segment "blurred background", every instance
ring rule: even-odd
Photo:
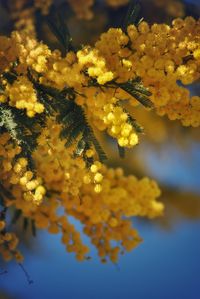
[[[145,134],[137,147],[127,153],[125,159],[119,159],[116,144],[105,136],[100,137],[109,158],[109,164],[113,166],[122,166],[127,174],[132,173],[139,177],[148,176],[157,180],[162,191],[161,199],[165,204],[166,208],[164,217],[152,222],[133,218],[134,226],[139,230],[144,242],[133,251],[121,257],[118,264],[101,264],[98,260],[96,252],[91,246],[91,260],[80,263],[76,261],[73,255],[66,252],[60,241],[61,235],[54,236],[42,231],[37,233],[37,237],[33,238],[28,230],[23,232],[21,224],[18,225],[18,233],[22,239],[22,248],[25,258],[24,266],[26,273],[15,263],[6,264],[0,260],[0,299],[6,298],[25,299],[67,298],[80,299],[109,299],[113,298],[138,299],[200,299],[200,139],[199,128],[184,128],[178,122],[158,117],[153,113],[138,109],[134,116],[145,129]],[[57,8],[64,15],[74,40],[75,44],[94,43],[99,34],[111,26],[119,26],[127,9],[127,5],[123,5],[116,8],[111,4],[115,1],[97,1],[92,9],[94,16],[89,20],[78,19],[72,9],[65,1],[54,1]],[[198,0],[185,1],[177,0],[141,0],[142,8],[142,14],[149,23],[158,22],[170,23],[173,18],[188,15],[199,16],[200,4]],[[0,0],[0,34],[8,34],[13,28],[13,22],[8,11],[17,0]],[[47,27],[43,16],[38,12],[35,16],[37,23],[37,30],[38,36],[53,47],[59,47]],[[190,87],[192,95],[199,95],[200,85],[199,82]],[[78,229],[82,230],[79,222],[74,222]],[[89,244],[87,237],[83,236],[84,241]],[[26,5],[28,5],[29,0],[22,0]],[[33,283],[28,283],[27,274]]]

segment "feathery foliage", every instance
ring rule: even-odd
[[[126,32],[128,26],[132,24],[137,25],[142,21],[142,17],[141,19],[140,16],[141,6],[137,0],[131,0],[128,7],[127,13],[124,19],[122,27],[123,31]]]

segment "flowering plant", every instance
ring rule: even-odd
[[[56,14],[50,14],[47,18],[50,28],[61,44],[61,50],[53,50],[45,43],[37,39],[34,16],[37,9],[46,15],[52,1],[34,1],[34,5],[24,9],[24,1],[14,0],[9,8],[15,21],[15,30],[8,36],[0,36],[0,162],[1,166],[0,181],[0,252],[5,260],[15,259],[20,263],[24,258],[17,248],[18,239],[15,233],[9,231],[8,213],[13,213],[15,222],[19,217],[23,218],[26,225],[31,225],[34,234],[36,229],[46,229],[51,233],[62,233],[62,241],[68,252],[74,252],[78,260],[88,259],[89,248],[82,243],[80,234],[70,222],[68,216],[73,216],[82,223],[84,233],[90,237],[92,244],[96,246],[101,262],[109,260],[116,262],[120,253],[131,250],[142,241],[137,231],[132,226],[131,217],[136,216],[147,217],[151,219],[162,215],[164,207],[157,199],[161,192],[156,182],[146,177],[138,179],[133,175],[124,175],[123,170],[110,168],[105,163],[106,155],[97,137],[100,132],[104,132],[116,140],[120,156],[124,156],[126,148],[131,148],[139,143],[139,136],[145,131],[138,122],[134,115],[139,107],[147,111],[151,110],[161,116],[167,115],[170,120],[178,120],[185,126],[199,127],[200,123],[200,97],[191,95],[187,86],[200,78],[200,22],[192,17],[174,19],[171,25],[161,24],[150,25],[138,17],[139,5],[131,2],[123,28],[111,28],[100,36],[94,46],[85,45],[78,48],[74,46],[65,22]],[[84,16],[89,19],[92,15],[90,8],[93,1],[84,1],[84,7],[80,1],[68,1],[79,17]],[[129,1],[106,1],[112,5],[120,5]],[[19,9],[18,14],[12,10],[13,2]],[[58,213],[59,206],[63,208],[64,214]]]

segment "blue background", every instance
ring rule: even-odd
[[[200,226],[200,222],[197,223],[186,223],[179,225],[170,233],[161,231],[152,227],[140,228],[140,232],[144,238],[145,242],[131,253],[124,256],[121,260],[117,269],[114,265],[101,265],[95,258],[89,262],[79,263],[71,256],[65,253],[64,249],[60,246],[58,238],[54,237],[49,237],[45,234],[41,236],[43,239],[43,253],[32,256],[26,257],[25,266],[34,281],[33,285],[28,285],[23,273],[19,267],[15,266],[10,268],[8,274],[1,276],[1,283],[4,290],[9,290],[10,294],[15,294],[14,298],[40,299],[45,298],[67,298],[108,299],[112,298],[163,299],[200,299],[200,262],[199,258],[200,250],[200,239],[199,234]]]

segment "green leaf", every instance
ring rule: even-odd
[[[86,143],[84,139],[85,138],[81,138],[77,144],[75,152],[74,151],[75,156],[81,156],[84,151],[86,147]]]
[[[0,94],[4,94],[4,89],[2,85],[0,83]]]
[[[22,111],[14,107],[10,107],[9,105],[1,103],[0,108],[0,116],[1,124],[10,135],[13,141],[17,143],[22,149],[21,153],[14,158],[16,159],[22,156],[28,158],[28,167],[33,170],[34,168],[34,162],[32,158],[32,152],[36,149],[37,145],[37,139],[41,132],[41,128],[38,128],[38,124],[44,127],[44,121],[41,116],[39,117],[35,117],[31,119],[26,115],[25,111]]]
[[[35,238],[36,236],[36,232],[37,232],[35,224],[35,222],[32,218],[31,222],[31,226],[32,234]]]
[[[17,79],[17,75],[15,73],[9,72],[5,72],[1,75],[11,84],[13,84],[16,79]]]
[[[60,134],[60,138],[67,140],[65,146],[68,147],[75,143],[77,144],[76,149],[74,153],[74,157],[82,155],[84,159],[84,154],[87,149],[94,147],[99,157],[100,161],[104,161],[106,159],[106,155],[95,136],[93,131],[87,120],[84,109],[83,107],[76,104],[75,100],[76,96],[76,92],[71,88],[66,88],[61,91],[35,82],[33,78],[31,78],[32,82],[46,104],[43,104],[51,106],[50,110],[54,111],[54,115],[56,116],[56,121],[62,126]],[[92,159],[88,159],[89,162]]]
[[[24,231],[26,231],[29,225],[29,220],[26,216],[23,220],[23,227]]]
[[[14,199],[14,197],[10,191],[6,188],[3,186],[2,182],[0,182],[0,193],[2,198],[6,198],[12,200]]]
[[[12,224],[15,224],[19,219],[22,214],[22,211],[20,209],[16,209],[14,213],[13,217],[11,221]]]
[[[135,98],[138,101],[147,108],[153,108],[153,104],[150,100],[147,95],[150,95],[149,91],[144,91],[143,88],[138,85],[134,85],[131,81],[128,81],[124,83],[116,83],[118,87],[119,87]]]
[[[128,116],[127,122],[134,128],[137,133],[143,133],[144,131],[143,127],[138,123],[134,117],[130,115],[128,111],[124,108],[122,104],[123,104],[123,100],[122,102],[120,101],[118,101],[116,105],[120,106],[123,110]]]
[[[94,146],[99,158],[102,162],[106,159],[106,155],[95,136],[93,131],[88,122],[83,108],[75,103],[74,101],[65,99],[64,105],[61,107],[58,106],[58,110],[57,121],[62,125],[62,129],[60,134],[61,138],[67,138],[66,146],[70,146],[74,142],[78,142],[79,146],[82,144],[84,139],[86,145],[86,144],[90,147]],[[84,149],[85,150],[78,148],[79,156],[81,150],[83,154],[86,150],[86,146]],[[65,110],[65,104],[68,107]],[[77,141],[79,136],[81,136],[79,140]],[[82,138],[82,140],[79,144],[79,142]],[[76,150],[75,155],[76,157]]]
[[[98,155],[100,161],[103,162],[108,159],[107,158],[107,157],[103,149],[100,144],[96,138],[92,129],[90,128],[89,127],[86,131],[86,133],[88,137],[86,137],[86,140],[90,143],[92,143]]]
[[[4,198],[0,192],[0,206],[4,206]]]
[[[133,80],[129,80],[130,84],[131,82],[132,84],[136,91],[137,91],[147,96],[150,96],[151,94],[151,92],[144,87],[142,83],[142,81],[140,77],[138,77]]]
[[[61,15],[57,12],[55,7],[54,7],[51,12],[49,16],[47,18],[47,23],[50,29],[57,39],[65,49],[66,53],[71,50],[73,50],[72,41],[69,31],[66,24]]]
[[[74,126],[73,124],[73,127],[69,134],[69,138],[68,136],[67,141],[65,144],[65,147],[69,147],[76,141],[78,137],[82,132],[82,127],[83,127],[81,123],[81,125],[79,124],[78,126]]]
[[[125,148],[120,146],[117,142],[118,150],[120,158],[124,158],[125,156]]]
[[[123,25],[122,27],[125,32],[126,32],[128,26],[132,24],[136,25],[140,22],[141,18],[139,17],[141,9],[141,7],[138,1],[131,0],[129,5],[128,8],[127,13],[124,19]]]
[[[135,130],[137,133],[143,133],[144,131],[143,127],[139,126],[141,125],[137,123],[136,119],[134,119],[129,113],[128,116],[128,123],[132,125],[132,126]]]

